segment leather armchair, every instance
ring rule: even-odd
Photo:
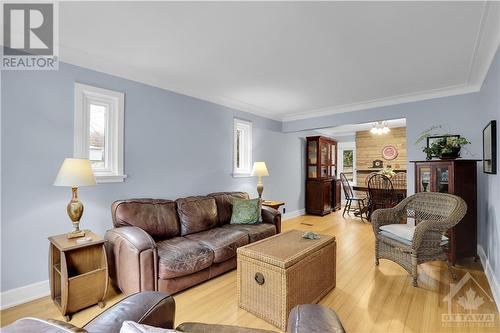
[[[127,320],[134,321],[143,324],[168,329],[172,329],[174,325],[175,309],[175,303],[173,298],[166,294],[158,292],[141,292],[127,297],[109,308],[93,319],[82,328],[79,328],[71,324],[51,319],[47,320],[43,320],[35,318],[23,318],[6,327],[2,328],[2,332],[7,333],[22,333],[26,332],[41,333],[73,333],[78,332],[85,333],[119,333],[122,323]]]

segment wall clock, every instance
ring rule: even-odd
[[[391,145],[386,145],[382,150],[382,157],[387,160],[394,160],[398,155],[398,151],[396,147]]]

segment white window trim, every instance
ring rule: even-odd
[[[108,113],[106,137],[106,152],[109,165],[108,169],[95,170],[94,174],[98,183],[102,183],[123,182],[127,176],[124,173],[124,94],[120,92],[100,88],[79,83],[75,83],[75,92],[74,99],[75,103],[74,126],[74,156],[81,158],[89,158],[89,129],[90,115],[88,105],[91,102],[108,105]]]
[[[234,118],[233,135],[233,177],[250,177],[253,165],[252,164],[252,122],[240,119]],[[244,136],[246,140],[244,145],[243,160],[243,168],[237,168],[237,159],[236,148],[237,132],[238,128],[244,132]]]

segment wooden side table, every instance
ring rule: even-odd
[[[285,203],[280,201],[268,200],[263,200],[262,203],[263,206],[265,206],[273,208],[277,210],[279,210],[279,207],[285,205]]]
[[[91,305],[98,304],[101,308],[105,306],[103,301],[106,295],[108,283],[108,270],[106,254],[104,246],[105,240],[101,237],[87,230],[86,237],[92,237],[91,241],[80,244],[76,242],[78,238],[68,239],[66,234],[48,237],[50,242],[49,253],[49,274],[51,293],[51,298],[60,310],[66,321],[70,320],[72,314]]]

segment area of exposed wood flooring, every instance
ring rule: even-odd
[[[348,332],[500,332],[498,309],[490,299],[491,291],[485,276],[479,264],[468,261],[456,267],[459,279],[469,272],[485,291],[484,293],[471,279],[455,297],[452,304],[453,313],[469,313],[457,302],[470,288],[484,302],[473,313],[485,313],[494,315],[494,323],[468,323],[445,325],[442,321],[442,314],[446,314],[448,310],[447,303],[443,301],[450,289],[451,278],[444,263],[439,262],[419,265],[419,288],[412,287],[409,275],[397,265],[384,259],[377,268],[374,264],[374,238],[371,225],[354,218],[343,218],[339,212],[324,217],[302,216],[283,222],[283,230],[296,229],[334,235],[337,239],[337,287],[319,302],[336,310]],[[279,331],[275,327],[237,307],[236,290],[236,272],[233,271],[176,295],[176,323],[191,321],[226,324],[268,329]],[[1,312],[1,326],[6,325],[21,317],[28,316],[62,319],[60,314],[49,298],[45,297]],[[98,307],[93,306],[74,315],[71,323],[81,326],[103,310]],[[106,309],[122,297],[111,290],[107,299]]]

